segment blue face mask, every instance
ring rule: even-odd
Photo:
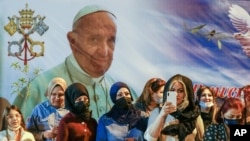
[[[230,125],[238,125],[239,123],[239,119],[228,119],[224,118],[224,120],[225,124]]]
[[[199,103],[200,107],[205,108],[209,108],[213,106],[214,105],[213,102],[206,102],[200,101]]]

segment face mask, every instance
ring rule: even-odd
[[[228,119],[224,118],[224,120],[225,124],[230,125],[235,125],[239,124],[239,119]]]
[[[163,100],[163,97],[159,97],[156,93],[153,93],[153,97],[154,101],[158,104],[162,104]]]
[[[77,112],[82,113],[83,113],[89,110],[89,102],[79,101],[80,102],[76,102],[74,106]]]
[[[199,105],[203,108],[209,108],[213,106],[214,105],[213,102],[206,102],[200,101]]]
[[[115,104],[118,108],[123,109],[129,109],[131,107],[132,103],[132,102],[131,98],[127,98],[123,97],[121,98],[117,100],[116,100]]]
[[[162,104],[163,100],[163,97],[154,97],[154,101],[155,100],[157,104]]]

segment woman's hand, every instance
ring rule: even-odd
[[[160,116],[165,117],[170,113],[177,111],[176,110],[176,106],[174,105],[170,102],[165,102],[163,106],[162,107],[161,111],[160,112]]]
[[[43,132],[43,138],[52,139],[56,137],[57,135],[58,129],[59,128],[55,127],[51,130],[47,130]]]

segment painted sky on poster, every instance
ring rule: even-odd
[[[237,4],[249,11],[250,2],[246,1],[204,0],[176,0],[160,0],[156,1],[146,0],[106,0],[98,1],[76,0],[72,1],[68,0],[34,0],[0,0],[0,19],[1,23],[0,34],[0,66],[1,72],[0,79],[1,83],[0,90],[2,96],[12,101],[15,95],[10,95],[11,91],[11,84],[21,75],[9,67],[11,63],[17,61],[17,58],[8,56],[8,41],[19,40],[22,36],[17,34],[10,36],[3,28],[9,21],[7,17],[15,15],[19,16],[18,11],[25,8],[25,4],[28,3],[28,7],[35,11],[34,15],[38,15],[45,16],[44,22],[49,26],[49,30],[41,36],[34,34],[30,36],[33,40],[45,41],[45,55],[28,62],[31,68],[42,68],[44,71],[63,61],[70,51],[66,37],[66,33],[71,29],[71,24],[75,13],[83,6],[90,3],[99,3],[111,9],[117,17],[118,29],[118,38],[112,66],[108,72],[118,80],[126,82],[135,89],[139,95],[145,82],[152,77],[161,77],[167,80],[168,78],[177,73],[185,74],[192,79],[194,83],[200,83],[213,86],[228,87],[240,87],[249,83],[250,77],[249,73],[250,65],[250,59],[243,52],[238,41],[231,37],[237,31],[230,22],[228,15],[228,9],[233,4]],[[204,35],[214,30],[230,37],[222,39],[222,49],[219,49],[216,40],[208,40]],[[202,29],[202,35],[192,34],[183,28],[185,23],[190,28],[205,24],[207,25]]]

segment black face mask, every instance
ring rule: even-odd
[[[116,107],[117,107],[121,109],[128,109],[132,106],[132,102],[131,98],[121,97],[123,98],[121,98],[117,100],[116,101],[115,103]]]
[[[239,119],[230,119],[224,118],[224,122],[228,125],[238,125],[239,123]]]
[[[79,101],[80,102],[76,102],[74,106],[77,112],[79,112],[79,114],[82,113],[90,111],[89,110],[89,105],[90,107],[89,102]]]

